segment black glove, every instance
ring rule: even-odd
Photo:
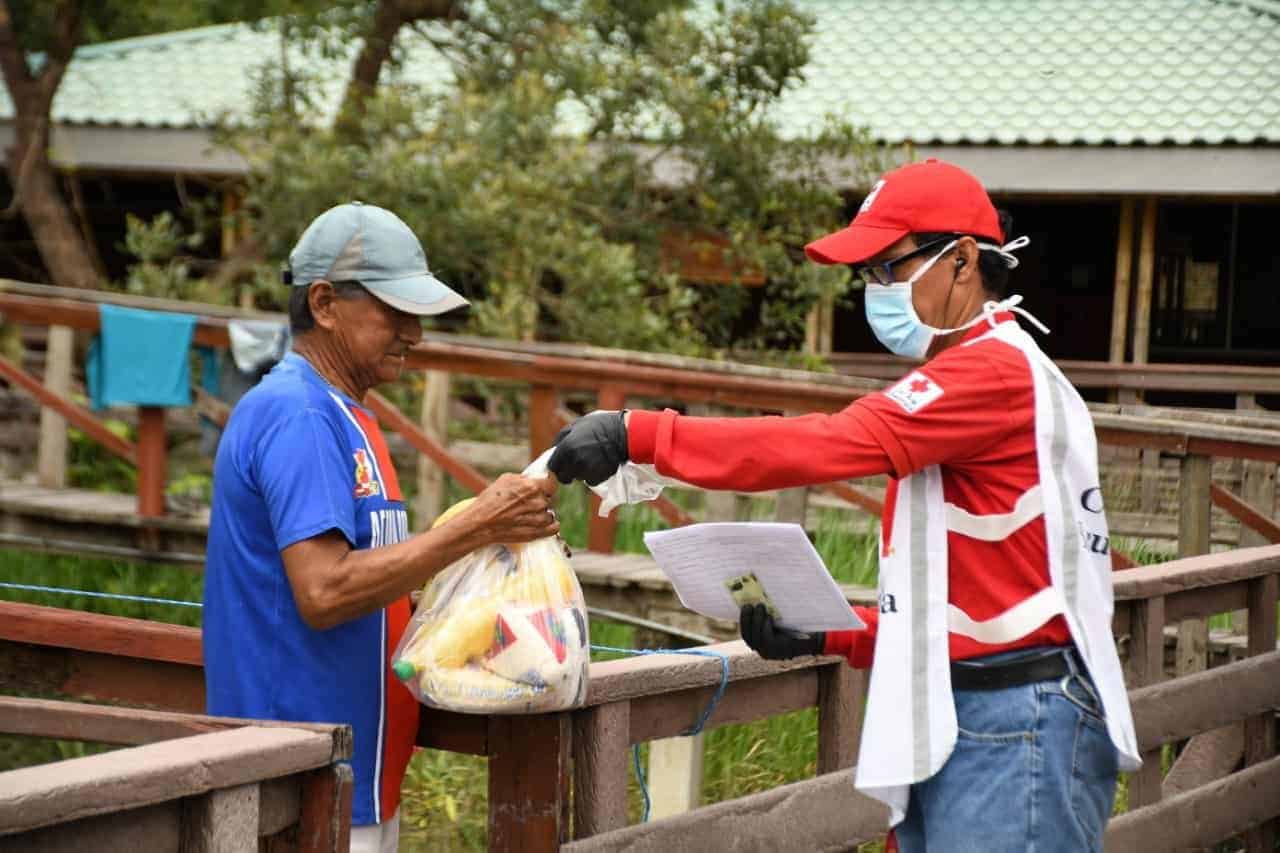
[[[773,660],[784,660],[801,656],[822,654],[825,644],[825,632],[817,632],[806,634],[795,633],[776,626],[773,618],[764,604],[757,603],[743,606],[740,611],[740,630],[745,643],[763,658]]]
[[[564,485],[580,479],[593,486],[612,476],[622,464],[628,460],[628,443],[623,412],[594,412],[579,419],[559,432],[554,440],[555,450],[548,462],[549,469]]]

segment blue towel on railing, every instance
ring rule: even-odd
[[[91,343],[86,364],[86,377],[92,408],[97,409],[116,404],[160,406],[187,406],[191,405],[189,351],[197,318],[191,315],[133,309],[104,304],[100,306],[101,333]]]

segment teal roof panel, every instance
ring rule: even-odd
[[[803,136],[815,131],[828,113],[870,128],[875,138],[891,143],[1058,144],[1280,144],[1280,3],[1275,0],[794,0],[817,21],[804,83],[786,93],[773,114],[787,135]],[[206,127],[218,116],[243,114],[252,96],[255,71],[282,52],[279,36],[273,30],[230,24],[88,46],[78,50],[54,103],[55,120],[63,123],[163,127]],[[321,81],[320,118],[332,114],[340,99],[352,55],[324,58],[290,47],[287,62]],[[423,39],[409,44],[405,66],[396,73],[406,81],[441,89],[451,80],[447,62]],[[12,114],[7,95],[0,87],[0,117]]]

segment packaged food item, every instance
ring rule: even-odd
[[[532,713],[566,709],[581,704],[586,694],[590,658],[586,604],[563,542],[556,536],[528,543],[486,546],[455,562],[426,585],[417,610],[393,656],[393,670],[422,703],[448,710],[481,713]],[[472,498],[452,506],[435,521],[436,526],[467,510]]]

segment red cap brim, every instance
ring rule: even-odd
[[[898,227],[877,227],[856,223],[805,245],[806,255],[813,261],[822,264],[854,264],[861,263],[882,251],[907,235],[909,230]]]

